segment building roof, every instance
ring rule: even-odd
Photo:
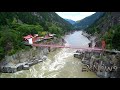
[[[29,39],[34,37],[32,35],[28,35],[23,37],[25,39]]]

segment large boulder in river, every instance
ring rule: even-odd
[[[23,65],[19,65],[18,67],[17,65],[17,71],[21,71],[23,69]]]
[[[27,64],[23,66],[23,70],[29,70],[29,68],[30,68],[28,64]]]
[[[84,53],[76,53],[75,52],[74,57],[82,60],[83,56],[84,58]]]
[[[43,56],[42,59],[42,60],[46,60],[47,58],[47,56]]]

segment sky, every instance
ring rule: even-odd
[[[68,19],[74,20],[75,21],[80,20],[95,13],[96,12],[56,12],[57,14],[63,18]]]

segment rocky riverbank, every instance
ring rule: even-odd
[[[98,47],[101,48],[101,40],[100,42],[99,35],[98,34],[94,34],[94,36],[92,36],[92,35],[85,32],[82,32],[82,35],[86,37],[92,42],[92,46],[94,47]]]
[[[105,52],[104,53],[98,52],[85,51],[85,52],[78,51],[76,52],[81,54],[74,54],[74,57],[79,58],[84,65],[88,67],[87,68],[91,71],[96,73],[96,75],[102,78],[120,78],[120,67],[119,69],[120,65],[120,54],[118,53],[113,53],[115,54],[111,53]]]
[[[107,51],[102,52],[98,51],[78,51],[78,50],[75,52],[79,54],[74,54],[74,57],[79,58],[84,65],[88,67],[89,70],[96,73],[96,75],[102,78],[120,78],[120,67],[119,69],[120,65],[120,53],[118,52],[113,52],[115,51],[111,52]],[[89,40],[93,39],[91,37],[91,36],[86,33],[83,33],[84,36],[88,37]]]
[[[47,54],[52,51],[56,50],[56,48],[40,47],[32,47],[30,50],[26,51],[24,50],[17,53],[11,56],[5,56],[5,57],[0,63],[0,72],[5,73],[14,73],[18,71],[25,70],[27,70],[32,66],[43,61],[47,59]],[[54,38],[53,40],[49,41],[49,43],[62,45],[64,43],[63,40],[64,39],[60,39]],[[48,41],[44,41],[43,43],[48,43]]]

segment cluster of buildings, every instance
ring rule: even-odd
[[[36,42],[42,41],[43,40],[47,40],[53,38],[55,38],[53,37],[57,34],[51,34],[49,33],[47,34],[43,37],[41,37],[37,34],[31,35],[31,34],[23,37],[24,39],[25,44],[32,44]]]

